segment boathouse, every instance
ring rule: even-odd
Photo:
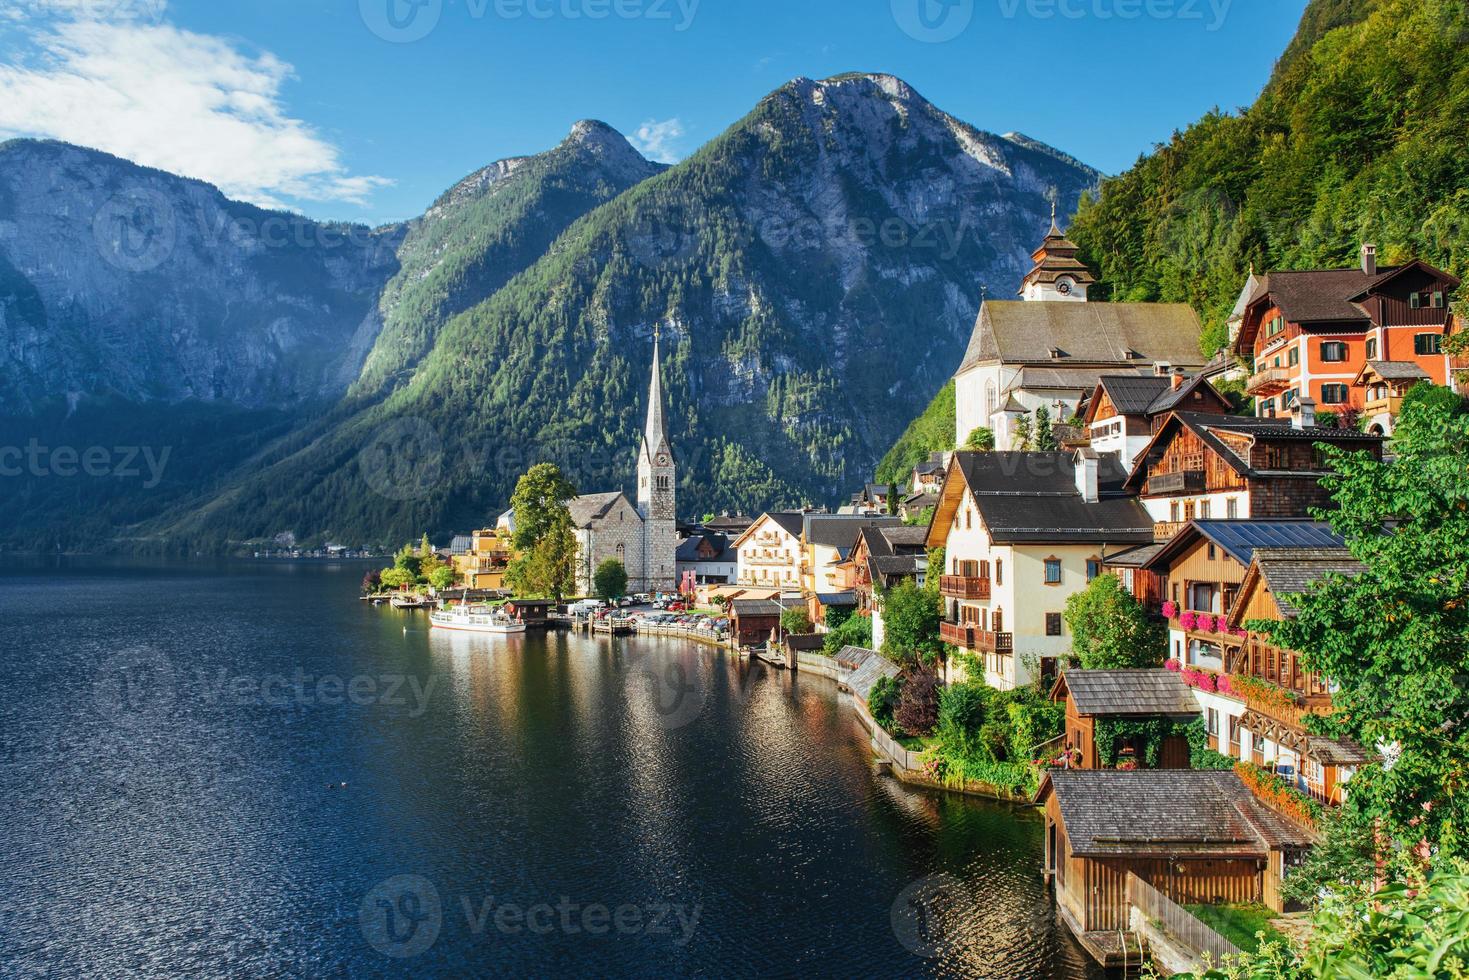
[[[1112,736],[1113,745],[1100,745],[1096,735],[1120,728],[1114,723],[1163,721],[1185,724],[1200,717],[1201,711],[1196,697],[1176,672],[1160,669],[1068,670],[1056,681],[1050,696],[1055,703],[1065,703],[1065,742],[1071,768],[1098,769],[1131,762],[1139,768],[1182,769],[1190,768],[1190,747],[1185,736],[1176,733],[1163,736],[1154,764],[1149,765],[1145,740],[1140,736]]]

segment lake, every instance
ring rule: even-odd
[[[1058,921],[1039,873],[1042,825],[1033,813],[984,801],[912,790],[880,772],[834,682],[731,660],[727,653],[681,640],[542,635],[509,638],[429,633],[426,618],[356,601],[363,564],[32,560],[9,558],[0,579],[4,663],[0,759],[7,846],[1,859],[0,972],[10,975],[834,976],[1062,977],[1096,976]]]

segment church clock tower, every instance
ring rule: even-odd
[[[1053,202],[1051,228],[1040,246],[1032,255],[1034,266],[1024,279],[1020,291],[1022,298],[1027,301],[1065,302],[1086,302],[1088,287],[1096,282],[1087,267],[1076,257],[1080,249],[1062,233],[1057,224],[1055,206]]]
[[[638,464],[638,507],[644,520],[643,578],[646,589],[669,590],[676,588],[676,468],[664,418],[658,331],[655,326],[653,358],[646,422]],[[631,576],[637,570],[629,569]]]

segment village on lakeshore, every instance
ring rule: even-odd
[[[1015,300],[985,300],[956,376],[953,443],[915,460],[905,482],[862,485],[838,508],[679,516],[679,462],[667,428],[657,334],[636,467],[635,491],[584,492],[551,463],[531,467],[498,519],[437,549],[426,537],[364,582],[364,600],[433,610],[435,627],[482,621],[489,633],[561,626],[605,633],[678,633],[786,669],[832,677],[846,691],[882,765],[906,783],[1034,805],[1044,817],[1044,867],[1060,917],[1102,966],[1136,964],[1145,951],[1162,966],[1186,971],[1236,949],[1229,916],[1259,915],[1284,931],[1310,894],[1313,853],[1332,846],[1327,828],[1368,774],[1387,771],[1414,748],[1376,737],[1357,685],[1373,684],[1368,656],[1316,638],[1334,621],[1372,613],[1343,598],[1382,569],[1393,540],[1424,532],[1368,491],[1403,492],[1448,420],[1465,412],[1454,277],[1408,255],[1384,264],[1369,243],[1351,268],[1251,272],[1228,322],[1228,346],[1210,357],[1201,353],[1202,321],[1189,305],[1088,300],[1096,279],[1054,219]]]

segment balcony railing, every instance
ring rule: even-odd
[[[991,580],[986,578],[958,575],[943,575],[940,580],[940,591],[942,595],[953,598],[972,600],[988,600],[991,596]]]
[[[1013,652],[1013,634],[1007,632],[977,631],[975,635],[975,649],[981,652],[1007,654]]]
[[[1256,373],[1249,378],[1246,389],[1248,394],[1269,397],[1284,391],[1292,386],[1292,378],[1290,370],[1286,368],[1271,367]]]
[[[1167,473],[1155,473],[1148,477],[1148,489],[1150,493],[1163,494],[1198,493],[1204,491],[1206,486],[1205,471],[1201,469],[1195,470],[1191,469]]]
[[[1364,404],[1362,414],[1369,417],[1379,415],[1386,414],[1394,418],[1400,414],[1403,398],[1390,396],[1367,400]]]
[[[1156,522],[1154,526],[1155,541],[1164,541],[1169,540],[1177,535],[1183,528],[1187,526],[1187,522],[1178,521],[1178,522],[1171,521],[1169,522]]]
[[[963,649],[972,650],[976,649],[975,643],[976,629],[972,624],[962,624],[944,621],[940,622],[940,639],[945,643]]]

